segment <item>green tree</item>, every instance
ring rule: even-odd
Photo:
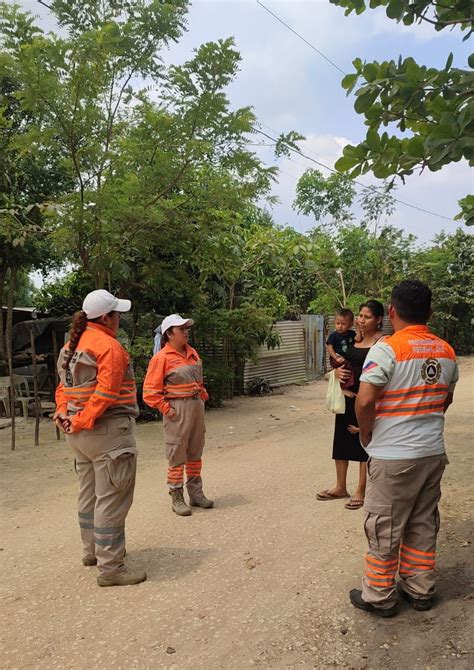
[[[326,216],[330,217],[329,225],[336,224],[353,217],[350,211],[355,195],[355,190],[351,179],[344,175],[334,173],[325,178],[320,170],[310,169],[305,171],[299,180],[296,187],[296,195],[293,206],[299,214],[313,215],[317,222],[321,224]]]
[[[413,274],[429,284],[433,292],[433,315],[431,324],[440,336],[448,340],[461,355],[470,353],[472,346],[472,324],[474,301],[474,237],[459,228],[455,233],[451,235],[444,233],[437,235],[432,246],[418,252],[414,258]]]
[[[71,261],[79,264],[94,275],[97,285],[103,285],[107,278],[107,219],[103,212],[107,207],[108,189],[127,124],[128,109],[135,94],[132,84],[135,79],[147,78],[156,84],[161,78],[164,69],[159,49],[178,39],[184,27],[184,19],[188,3],[184,0],[131,3],[125,0],[111,0],[69,1],[55,0],[49,6],[65,32],[61,34],[46,34],[36,26],[31,15],[22,13],[17,6],[0,3],[0,20],[1,42],[4,51],[14,60],[21,85],[20,103],[35,116],[36,125],[28,139],[53,148],[64,155],[64,164],[74,182],[74,188],[64,202],[60,214],[64,235],[59,238]]]
[[[365,116],[368,129],[365,140],[356,146],[349,145],[344,148],[343,156],[336,162],[336,168],[354,177],[372,171],[376,177],[383,179],[396,175],[402,179],[416,171],[428,170],[437,171],[445,165],[465,159],[472,167],[474,159],[474,54],[468,58],[469,70],[453,66],[453,53],[447,55],[445,67],[441,69],[418,64],[413,57],[381,62],[363,62],[359,57],[353,61],[355,72],[344,77],[342,84],[349,95],[362,80],[362,86],[356,90],[355,112]],[[371,0],[370,8],[385,6],[388,18],[408,25],[425,21],[433,25],[437,31],[456,26],[467,31],[466,40],[474,29],[474,10],[471,0],[446,0],[440,3],[429,0]],[[474,225],[474,195],[468,195],[460,201],[461,213],[455,218],[464,219],[467,225]],[[346,15],[354,11],[359,14],[367,9],[367,0],[330,0],[334,4],[346,8]],[[397,134],[382,133],[382,127],[395,126]]]

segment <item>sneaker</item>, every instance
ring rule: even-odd
[[[175,489],[170,489],[169,493],[172,499],[172,509],[177,515],[182,516],[191,516],[192,512],[189,506],[185,504],[182,487]]]
[[[388,608],[382,608],[376,607],[369,603],[365,602],[362,598],[362,591],[357,589],[352,589],[349,594],[351,603],[357,608],[362,610],[376,615],[382,617],[394,617],[397,613],[398,609],[396,604]]]
[[[193,498],[190,498],[190,505],[193,507],[199,507],[203,508],[208,509],[212,508],[214,505],[214,501],[207,499],[205,495],[203,494],[200,495]]]
[[[398,588],[398,592],[402,598],[410,604],[414,610],[419,611],[429,611],[433,606],[434,597],[424,598],[415,598],[409,595],[403,588],[399,583]]]
[[[97,582],[100,587],[127,585],[134,585],[143,582],[148,578],[145,572],[140,570],[132,570],[126,567],[124,571],[110,577],[98,575]]]
[[[83,565],[88,567],[97,565],[97,558],[93,557],[94,558],[84,557],[82,559],[82,563]]]

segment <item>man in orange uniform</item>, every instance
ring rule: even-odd
[[[143,398],[145,403],[162,412],[167,456],[169,462],[168,475],[168,486],[172,501],[172,510],[180,516],[190,516],[191,508],[185,503],[183,493],[184,467],[186,467],[187,480],[186,484],[191,506],[209,508],[213,507],[213,501],[206,498],[203,492],[201,474],[203,449],[205,442],[204,404],[209,398],[203,384],[202,364],[198,354],[188,343],[188,330],[194,323],[192,319],[184,319],[177,313],[165,318],[161,326],[162,340],[162,348],[151,359],[143,385]]]
[[[372,347],[364,366],[356,406],[361,442],[369,454],[367,490],[364,503],[365,521],[364,526],[369,545],[361,591],[354,589],[349,593],[353,606],[380,616],[389,617],[397,613],[395,576],[400,573],[399,592],[417,611],[426,611],[432,607],[435,590],[435,569],[436,539],[439,527],[438,503],[441,495],[440,484],[447,461],[443,437],[444,414],[451,403],[458,373],[454,352],[450,345],[430,332],[426,324],[431,315],[431,289],[421,282],[413,280],[402,282],[393,289],[389,314],[395,333]]]
[[[120,300],[104,290],[96,290],[86,296],[82,311],[75,314],[69,341],[61,351],[58,361],[59,384],[57,388],[55,422],[66,434],[66,438],[75,455],[75,466],[79,479],[78,513],[84,552],[83,564],[87,566],[97,565],[99,570],[98,585],[103,586],[138,584],[146,579],[146,572],[128,569],[124,564],[125,546],[125,520],[132,503],[135,483],[137,453],[134,431],[138,408],[133,370],[128,355],[116,338],[119,325],[119,313],[130,310],[130,300]]]

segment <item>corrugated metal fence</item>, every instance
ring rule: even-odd
[[[261,346],[257,354],[258,358],[256,362],[247,361],[244,370],[244,388],[247,388],[250,381],[259,378],[264,378],[273,386],[278,386],[306,381],[306,367],[304,325],[301,321],[288,321],[284,322],[277,322],[274,327],[281,339],[280,347],[270,350],[265,345]]]
[[[259,378],[267,380],[271,386],[279,386],[303,382],[315,379],[323,373],[324,351],[324,317],[314,315],[304,315],[301,321],[289,321],[277,322],[274,327],[281,339],[280,347],[270,351],[264,344],[259,348],[257,362],[246,361],[244,372],[244,388],[247,389],[250,381]]]
[[[260,378],[269,382],[271,386],[280,386],[305,382],[318,378],[326,371],[331,369],[325,347],[325,343],[328,333],[334,330],[334,316],[325,317],[318,315],[303,315],[300,321],[289,321],[277,322],[274,326],[281,339],[280,347],[270,351],[264,344],[258,349],[256,362],[246,361],[244,369],[244,389],[247,389],[251,381]],[[391,334],[393,330],[389,318],[385,316],[382,330],[383,334]]]

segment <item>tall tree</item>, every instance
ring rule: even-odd
[[[403,181],[406,176],[425,170],[436,171],[451,163],[466,160],[472,167],[474,160],[474,54],[469,57],[467,65],[470,69],[453,66],[453,53],[447,55],[445,67],[440,69],[419,64],[411,57],[381,62],[363,62],[359,57],[353,61],[355,72],[344,77],[342,84],[349,95],[362,80],[362,86],[356,90],[355,111],[365,117],[368,128],[365,140],[356,146],[346,145],[342,156],[336,163],[336,168],[352,177],[372,171],[375,176],[382,179],[398,175]],[[384,6],[389,19],[408,24],[428,22],[436,31],[456,27],[466,31],[465,40],[474,31],[474,8],[471,0],[370,0],[370,8]],[[474,225],[474,195],[469,194],[459,202],[462,211],[455,218],[465,220],[467,225]],[[334,4],[346,8],[346,15],[354,11],[359,14],[367,9],[367,0],[330,0]],[[394,126],[398,132],[391,135],[381,127]]]
[[[66,237],[75,253],[70,259],[94,274],[98,286],[103,285],[107,278],[104,210],[109,180],[114,171],[120,142],[126,127],[127,108],[134,94],[133,83],[138,79],[148,79],[156,85],[160,82],[164,67],[159,50],[178,38],[185,26],[186,0],[141,2],[133,3],[126,0],[55,0],[49,6],[63,29],[61,35],[52,33],[46,34],[35,25],[31,15],[20,12],[17,6],[0,3],[0,24],[2,47],[15,60],[21,84],[21,102],[43,125],[41,141],[57,147],[66,157],[66,166],[75,183],[75,189],[65,202],[61,215],[67,226]]]

